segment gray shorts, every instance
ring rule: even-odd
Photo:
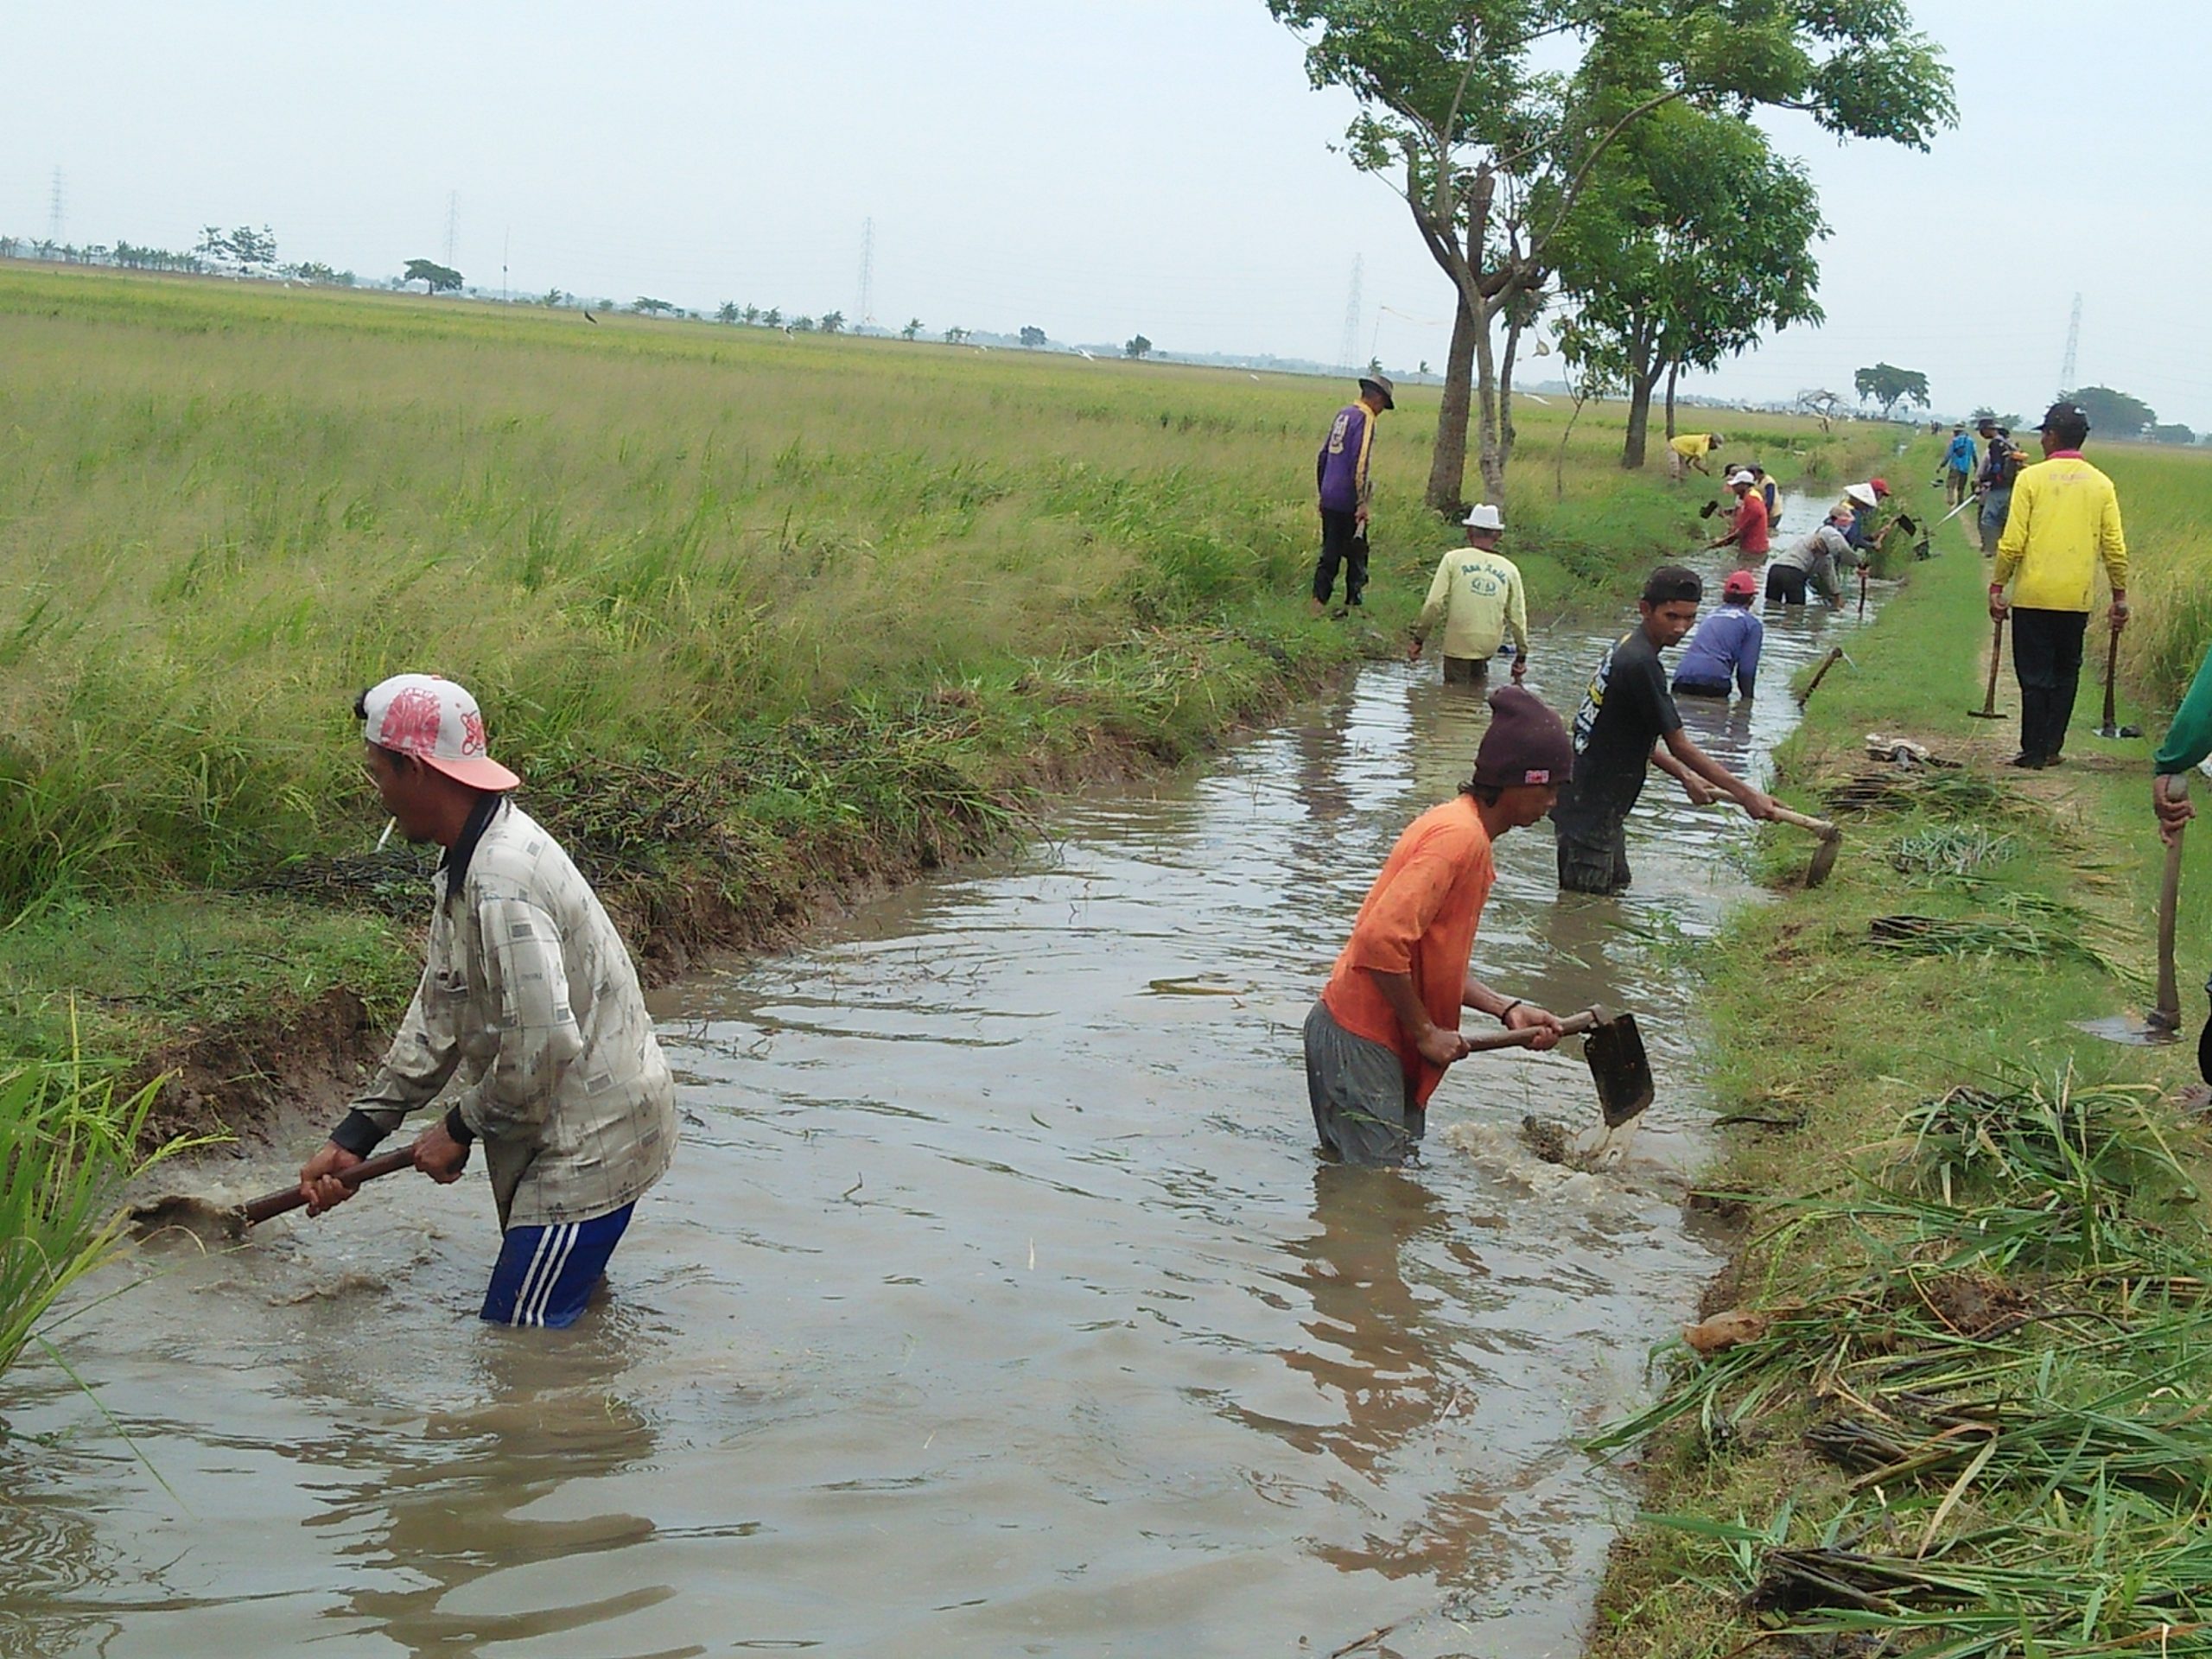
[[[1388,1046],[1345,1031],[1318,999],[1304,1026],[1303,1039],[1310,1101],[1320,1147],[1351,1165],[1395,1167],[1417,1154],[1417,1145],[1425,1132],[1426,1110],[1416,1103],[1399,1057]]]
[[[1442,671],[1444,683],[1478,685],[1487,682],[1490,658],[1462,658],[1446,655],[1442,659]]]
[[[1562,891],[1601,894],[1615,893],[1630,886],[1631,875],[1625,851],[1625,818],[1613,821],[1609,826],[1573,833],[1555,821],[1558,881]]]

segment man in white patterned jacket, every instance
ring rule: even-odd
[[[401,1027],[374,1078],[300,1177],[311,1214],[352,1196],[340,1174],[359,1163],[414,1109],[442,1097],[449,1106],[412,1144],[414,1167],[443,1185],[460,1178],[475,1141],[482,1141],[504,1237],[480,1317],[501,1324],[566,1326],[580,1316],[639,1198],[669,1167],[677,1136],[672,1080],[654,1035],[629,954],[591,888],[553,837],[506,798],[520,779],[490,758],[479,705],[461,686],[432,675],[390,677],[363,695],[354,711],[365,721],[365,767],[399,830],[410,842],[442,845],[424,974]]]

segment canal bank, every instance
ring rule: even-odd
[[[2200,1405],[2212,1382],[2205,1126],[2177,1092],[2193,1080],[2212,870],[2202,830],[2187,845],[2179,925],[2184,1042],[2164,1049],[2114,1046],[2075,1022],[2140,1014],[2149,999],[2161,853],[2149,813],[2150,753],[2168,711],[2120,705],[2149,739],[2099,739],[2100,690],[2087,675],[2062,767],[2026,774],[2003,764],[2018,747],[2018,692],[2006,660],[1997,678],[1997,721],[1980,721],[1990,634],[1984,563],[1955,527],[1822,690],[1779,758],[1785,789],[1843,822],[1846,852],[1827,887],[1734,913],[1704,960],[1718,1157],[1700,1183],[1744,1217],[1739,1242],[1700,1311],[1738,1313],[1735,1344],[1696,1359],[1679,1339],[1662,1350],[1658,1406],[1604,1437],[1647,1469],[1646,1516],[1623,1534],[1601,1595],[1591,1651],[1605,1658],[1816,1652],[2076,1655],[2207,1650],[2202,1516],[2212,1447]],[[1870,753],[1871,734],[1917,744],[1934,764],[1910,769]]]
[[[1681,1205],[1708,1152],[1698,1003],[1700,944],[1754,888],[1750,826],[1656,784],[1631,827],[1638,885],[1622,900],[1560,898],[1542,831],[1506,841],[1476,970],[1563,1011],[1602,997],[1643,1014],[1662,1093],[1621,1167],[1569,1176],[1519,1144],[1524,1113],[1595,1124],[1586,1075],[1565,1055],[1485,1058],[1446,1081],[1423,1167],[1403,1178],[1317,1167],[1297,1056],[1296,1027],[1396,830],[1464,777],[1487,710],[1423,670],[1376,664],[1306,717],[1254,739],[1205,774],[1087,793],[1056,817],[1052,844],[865,906],[810,947],[672,985],[655,1004],[683,1081],[685,1154],[622,1252],[606,1307],[558,1341],[483,1330],[466,1318],[493,1243],[486,1195],[398,1179],[322,1222],[287,1224],[236,1254],[158,1255],[164,1277],[80,1319],[67,1351],[160,1478],[118,1449],[95,1409],[51,1370],[25,1370],[10,1427],[46,1446],[14,1466],[6,1554],[30,1566],[9,1599],[38,1651],[265,1651],[309,1629],[342,1650],[645,1653],[786,1646],[928,1653],[1332,1650],[1386,1625],[1395,1653],[1571,1653],[1580,1644],[1611,1530],[1638,1502],[1633,1476],[1592,1462],[1580,1441],[1648,1398],[1642,1356],[1688,1312],[1722,1258]],[[1764,695],[1751,712],[1696,711],[1699,739],[1730,764],[1754,767],[1792,722],[1788,677],[1858,632],[1848,612],[1771,618]],[[1625,617],[1547,635],[1533,681],[1564,708]],[[283,1177],[273,1158],[235,1174],[241,1191]]]

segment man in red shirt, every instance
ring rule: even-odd
[[[1541,820],[1573,764],[1572,741],[1559,717],[1524,689],[1510,687],[1491,695],[1492,721],[1479,747],[1472,777],[1455,798],[1421,815],[1402,833],[1362,906],[1352,932],[1303,1029],[1309,1095],[1322,1151],[1351,1164],[1388,1166],[1403,1164],[1424,1134],[1427,1103],[1448,1066],[1471,1052],[1458,1028],[1463,1007],[1496,1017],[1509,1029],[1531,1031],[1534,1048],[1550,1048],[1562,1034],[1558,1017],[1522,1000],[1508,997],[1470,976],[1468,968],[1480,913],[1496,877],[1491,847],[1497,836]]]
[[[1754,474],[1747,470],[1738,470],[1727,480],[1739,500],[1729,531],[1709,544],[1716,549],[1733,544],[1745,564],[1766,559],[1770,550],[1770,523],[1767,505]]]

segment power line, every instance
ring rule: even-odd
[[[873,321],[872,302],[872,271],[874,233],[872,216],[864,219],[855,308],[855,327]]]
[[[2068,397],[2075,387],[2078,344],[2082,306],[2082,295],[2078,291],[2074,296],[2057,394],[2061,397]]]

